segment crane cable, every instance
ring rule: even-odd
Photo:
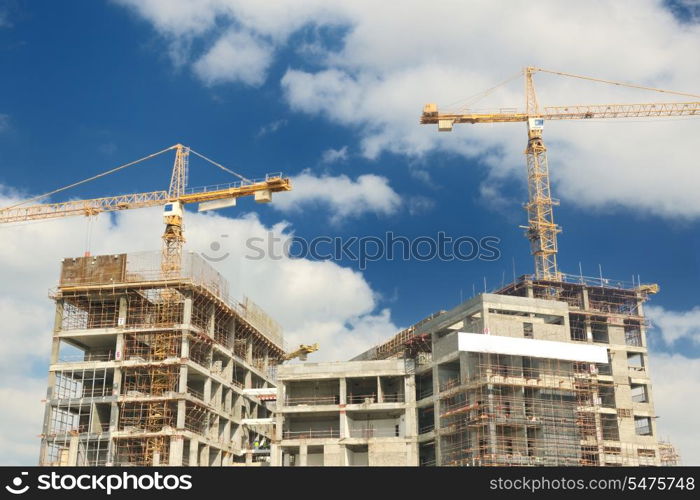
[[[457,110],[467,110],[469,106],[470,106],[486,97],[492,93],[497,89],[509,83],[522,75],[522,71],[519,71],[496,85],[483,91],[462,99],[455,101],[444,106],[447,110],[457,106],[461,103],[465,103],[457,108]]]
[[[696,94],[681,92],[667,90],[628,83],[609,80],[590,77],[580,75],[537,68],[532,68],[536,71],[562,76],[586,80],[601,83],[663,93],[688,97],[700,98],[700,95]],[[500,87],[505,85],[523,74],[521,71],[498,84],[484,91],[446,105],[446,109],[450,109],[452,106],[456,106],[461,102],[466,103],[458,108],[458,111],[467,110],[469,106],[484,98]]]
[[[212,160],[197,152],[190,148],[189,151],[199,157],[225,171],[237,177],[244,182],[252,183],[254,182],[239,174]]]
[[[25,200],[10,206],[2,208],[1,210],[7,210],[15,208],[31,202],[39,200],[50,196],[111,174],[126,168],[145,161],[177,148],[177,144],[162,150],[125,164],[119,166],[91,177],[54,190]],[[244,182],[252,183],[253,181],[197,152],[190,148],[189,151],[208,162],[229,173],[237,177]]]
[[[689,97],[700,98],[700,95],[689,93],[679,92],[633,84],[608,80],[584,76],[562,72],[553,71],[539,68],[534,68],[536,71],[548,73],[556,75],[592,81],[600,83],[604,83],[619,86],[629,87],[632,88],[657,92]]]
[[[176,148],[176,146],[172,146],[158,152],[151,154],[139,159],[119,166],[112,169],[80,181],[34,197],[4,208],[0,210],[6,210],[18,207],[27,203],[39,200],[80,185],[105,176],[144,161]]]

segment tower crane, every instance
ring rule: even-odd
[[[226,168],[181,144],[177,144],[163,150],[90,178],[8,207],[0,209],[0,224],[6,223],[58,218],[80,215],[93,216],[100,213],[157,206],[164,206],[164,215],[165,230],[162,237],[163,241],[161,267],[164,277],[175,275],[180,271],[182,248],[185,241],[183,229],[184,204],[199,203],[199,212],[235,205],[237,197],[254,196],[256,202],[265,203],[271,201],[273,192],[290,191],[292,188],[290,178],[283,178],[281,174],[268,174],[264,180],[252,181]],[[175,159],[168,191],[156,191],[82,200],[78,200],[56,203],[27,205],[30,202],[115,172],[173,150],[175,151]],[[225,185],[210,186],[188,190],[187,185],[190,152],[237,176],[241,181]]]
[[[162,238],[161,272],[165,278],[177,276],[181,268],[182,247],[185,241],[183,226],[184,206],[188,204],[199,203],[199,212],[235,206],[237,198],[253,196],[257,203],[271,202],[272,193],[290,191],[292,187],[290,179],[279,173],[266,175],[264,180],[249,180],[180,143],[170,147],[84,180],[4,208],[0,208],[0,224],[77,216],[94,216],[101,213],[158,206],[164,206],[163,213],[165,228]],[[125,168],[145,161],[170,151],[175,151],[175,158],[168,190],[137,193],[90,199],[43,204],[28,204],[45,197],[113,173]],[[189,158],[191,153],[238,177],[239,181],[234,183],[187,189]],[[298,349],[287,354],[284,359],[302,358],[319,348],[316,344],[312,346],[301,345]]]
[[[421,124],[437,124],[439,131],[452,131],[454,124],[463,124],[526,122],[528,137],[526,150],[529,199],[525,206],[528,216],[528,225],[524,227],[535,263],[535,278],[541,280],[560,281],[561,277],[557,264],[557,235],[561,230],[554,220],[553,209],[559,202],[551,197],[549,170],[546,152],[542,134],[545,120],[575,120],[621,118],[646,118],[700,115],[700,101],[640,103],[634,104],[602,104],[540,107],[533,80],[534,73],[541,72],[603,83],[700,99],[700,95],[672,91],[566,73],[547,70],[535,67],[526,67],[523,71],[525,87],[525,109],[521,111],[502,110],[491,113],[462,113],[440,112],[435,103],[425,104],[420,121]]]

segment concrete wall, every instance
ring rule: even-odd
[[[405,363],[401,360],[377,360],[350,362],[301,363],[297,364],[286,364],[278,367],[277,378],[280,381],[291,379],[297,380],[330,378],[345,377],[367,377],[383,375],[403,375],[405,372]]]
[[[368,444],[369,466],[384,466],[411,465],[408,460],[410,444],[402,443],[385,443],[377,442]]]

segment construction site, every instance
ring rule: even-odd
[[[290,179],[276,173],[256,181],[240,176],[236,183],[193,189],[186,187],[190,152],[225,170],[229,169],[180,144],[140,160],[174,150],[175,160],[169,190],[39,205],[18,204],[0,210],[0,223],[83,215],[162,205],[165,228],[161,252],[71,257],[62,260],[58,285],[50,294],[56,306],[39,464],[51,466],[645,466],[679,465],[680,459],[672,444],[659,439],[649,365],[645,303],[660,290],[658,284],[620,281],[562,273],[557,264],[559,226],[555,223],[543,129],[547,120],[684,116],[700,114],[700,102],[539,107],[532,76],[543,69],[525,68],[525,111],[485,113],[440,113],[436,104],[426,104],[420,121],[447,133],[456,124],[520,122],[527,124],[528,223],[525,227],[535,270],[490,293],[481,293],[450,309],[438,311],[352,359],[318,363],[305,361],[319,345],[286,346],[281,326],[250,299],[231,299],[227,280],[198,255],[184,250],[183,219],[187,203],[198,203],[200,211],[234,206],[238,197],[252,196],[258,203],[270,203],[273,194],[292,190]],[[551,72],[558,75],[624,85],[575,75]]]

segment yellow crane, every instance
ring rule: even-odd
[[[101,213],[157,206],[163,206],[165,228],[162,238],[162,248],[161,269],[164,277],[177,276],[180,270],[182,250],[185,240],[183,228],[184,205],[198,203],[200,211],[204,211],[234,206],[237,198],[253,196],[256,202],[263,203],[271,202],[273,192],[291,191],[292,187],[290,179],[278,174],[268,174],[263,180],[251,181],[184,145],[177,144],[170,147],[89,178],[36,197],[0,209],[0,224],[77,216],[94,216]],[[42,204],[28,204],[37,200],[107,175],[170,151],[175,151],[175,158],[168,191],[155,191],[81,200]],[[191,153],[238,177],[239,182],[191,189],[187,188],[189,157]],[[304,358],[319,348],[316,344],[311,346],[302,345],[285,356],[285,361],[297,357]]]
[[[439,112],[436,104],[425,104],[420,121],[421,124],[438,124],[438,131],[451,131],[454,124],[525,122],[527,126],[528,138],[526,150],[529,200],[525,206],[528,216],[528,226],[523,226],[530,244],[535,263],[535,278],[543,280],[559,281],[561,277],[557,265],[557,235],[561,230],[554,221],[553,208],[559,202],[551,197],[549,170],[542,132],[546,120],[608,119],[613,118],[644,118],[700,115],[700,101],[623,104],[601,104],[540,107],[532,76],[537,72],[541,72],[609,84],[682,96],[698,99],[700,95],[672,91],[560,72],[546,70],[535,67],[526,67],[523,72],[525,87],[525,107],[524,111],[501,110],[493,113]]]
[[[290,352],[285,355],[284,360],[290,360],[299,357],[300,361],[305,361],[310,353],[316,352],[319,348],[318,343],[310,345],[300,344],[296,350]]]
[[[280,174],[268,174],[264,180],[252,181],[230,170],[181,144],[177,144],[163,150],[84,180],[31,199],[0,209],[0,224],[80,215],[93,216],[100,213],[157,206],[164,206],[165,231],[162,237],[163,245],[161,267],[164,275],[176,275],[180,269],[182,247],[185,240],[183,230],[184,204],[199,203],[199,212],[235,205],[237,197],[254,196],[256,202],[264,203],[270,202],[273,192],[288,191],[292,190],[291,181]],[[156,191],[57,203],[27,205],[29,203],[67,189],[115,172],[173,150],[175,151],[175,159],[168,191]],[[225,185],[210,186],[188,190],[187,185],[190,152],[237,176],[241,181]]]

